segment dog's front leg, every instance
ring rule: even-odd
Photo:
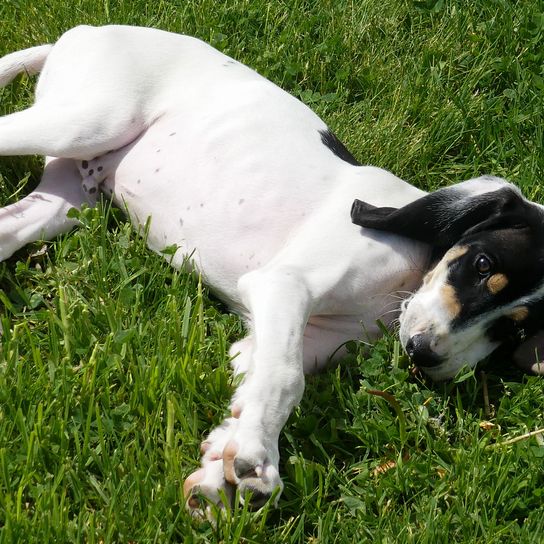
[[[203,468],[188,478],[185,488],[189,508],[198,512],[203,511],[197,495],[202,494],[217,503],[217,487],[229,494],[236,485],[243,503],[249,491],[251,507],[260,507],[282,486],[278,468],[279,462],[278,442],[279,434],[293,408],[300,401],[304,387],[302,355],[303,335],[311,304],[311,296],[303,278],[293,268],[271,267],[267,270],[259,270],[246,275],[239,281],[239,289],[245,304],[250,313],[251,341],[251,363],[243,382],[235,393],[232,404],[232,416],[210,434],[204,445]]]
[[[97,202],[84,193],[81,187],[81,178],[75,161],[68,159],[49,159],[46,164],[41,182],[35,190],[20,201],[0,209],[0,261],[8,258],[16,251],[28,243],[41,239],[50,239],[69,230],[77,224],[77,220],[66,217],[68,210],[72,208],[79,208],[84,202],[93,205]]]
[[[227,479],[238,486],[242,494],[247,489],[253,493],[252,503],[267,500],[274,488],[280,485],[278,470],[279,455],[277,447],[279,434],[292,410],[300,401],[304,388],[303,363],[303,333],[308,319],[311,297],[304,280],[294,269],[279,267],[264,271],[256,271],[240,279],[239,288],[247,307],[250,311],[253,342],[252,364],[243,382],[235,394],[232,405],[233,416],[238,416],[238,430],[224,450],[224,465]]]

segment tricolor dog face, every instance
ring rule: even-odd
[[[388,231],[422,241],[432,246],[438,262],[426,275],[420,289],[402,305],[400,337],[403,346],[414,363],[435,380],[451,378],[463,366],[474,366],[503,343],[519,343],[516,359],[519,365],[539,373],[535,350],[539,346],[533,341],[530,349],[522,345],[521,337],[535,333],[541,328],[538,308],[544,296],[544,212],[541,207],[524,199],[518,189],[498,178],[485,177],[473,180],[432,193],[400,209],[375,208],[357,200],[352,210],[353,221],[362,226]]]

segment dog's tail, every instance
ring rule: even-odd
[[[30,75],[35,74],[41,71],[46,60],[53,46],[51,45],[41,45],[12,53],[0,58],[0,87],[7,85],[10,81],[20,73],[24,72]]]

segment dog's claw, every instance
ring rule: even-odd
[[[195,486],[191,491],[193,493],[189,497],[186,502],[187,508],[192,511],[202,509],[202,502],[200,498],[201,492],[199,486]]]

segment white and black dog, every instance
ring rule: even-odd
[[[516,188],[501,179],[483,176],[428,195],[382,169],[359,165],[312,110],[264,78],[197,39],[151,29],[114,26],[100,28],[79,27],[64,34],[54,46],[45,45],[14,53],[0,60],[0,84],[5,84],[19,72],[41,72],[34,106],[0,119],[0,155],[39,154],[47,156],[42,181],[36,190],[21,201],[0,210],[0,259],[4,259],[28,242],[67,231],[76,223],[66,216],[68,209],[95,202],[99,190],[127,209],[136,227],[150,219],[148,245],[157,252],[176,243],[173,266],[182,266],[187,254],[212,290],[246,319],[249,335],[232,346],[234,370],[246,376],[233,397],[230,416],[203,441],[202,467],[184,483],[188,507],[197,513],[210,507],[198,500],[201,495],[220,505],[223,491],[230,501],[234,489],[251,492],[252,506],[260,506],[280,486],[278,435],[304,390],[304,373],[323,367],[348,339],[372,340],[379,334],[378,319],[388,324],[400,313],[402,344],[415,363],[436,380],[453,376],[463,365],[473,366],[507,339],[519,339],[523,328],[528,338],[517,352],[518,363],[538,372],[538,306],[544,294],[544,214],[541,207],[524,199]]]

